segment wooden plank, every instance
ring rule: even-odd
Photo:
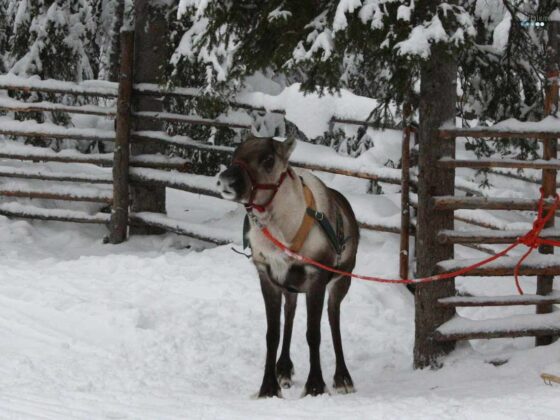
[[[159,169],[174,170],[181,172],[186,172],[189,168],[189,162],[188,160],[176,157],[170,157],[163,155],[154,154],[152,155],[136,155],[130,157],[130,165],[133,167],[139,167]]]
[[[0,89],[4,90],[24,92],[39,92],[76,95],[81,96],[89,96],[113,98],[117,97],[117,83],[101,82],[97,81],[86,81],[79,84],[71,82],[66,82],[55,80],[44,80],[30,79],[8,75],[0,75]]]
[[[105,141],[114,142],[115,133],[108,130],[85,129],[77,128],[67,128],[48,123],[40,124],[33,121],[3,121],[0,125],[0,134],[27,137],[82,140],[93,141]]]
[[[112,166],[112,154],[91,154],[87,155],[71,154],[58,153],[48,150],[42,151],[38,150],[37,152],[32,153],[4,152],[0,152],[0,158],[25,161],[43,161],[69,163],[80,163],[93,164],[103,166]]]
[[[540,274],[547,275],[555,275],[560,274],[560,257],[552,255],[536,255],[534,254],[526,259],[520,268],[519,275],[524,276],[535,276]],[[513,257],[505,256],[496,261],[468,272],[465,276],[471,277],[480,276],[512,276],[514,273],[514,269],[518,262],[520,257]],[[460,260],[452,260],[442,261],[437,264],[435,268],[435,274],[453,272],[471,265],[479,261],[479,259],[464,259]]]
[[[218,146],[200,143],[184,136],[170,136],[164,133],[152,131],[137,131],[132,133],[132,140],[139,142],[149,142],[153,141],[184,148],[224,154],[229,156],[233,154],[234,148],[225,146]],[[315,164],[308,162],[300,161],[292,159],[289,163],[294,167],[348,176],[396,185],[400,185],[401,181],[400,177],[394,177],[394,178],[376,174],[366,171],[349,170],[334,164],[328,166]]]
[[[356,178],[365,179],[385,183],[396,185],[402,184],[400,178],[395,178],[387,177],[380,175],[373,174],[366,171],[361,171],[349,170],[342,168],[338,167],[334,164],[331,166],[320,165],[299,161],[291,161],[290,164],[295,167],[306,169],[354,177]]]
[[[459,167],[476,169],[485,168],[508,168],[531,169],[546,169],[555,170],[560,169],[560,160],[555,159],[547,160],[540,160],[526,161],[510,159],[481,159],[477,160],[461,159],[442,159],[438,161],[438,166],[445,168],[459,168]]]
[[[438,210],[477,209],[494,210],[536,210],[538,207],[538,200],[534,199],[516,198],[502,198],[480,197],[468,197],[446,196],[439,196],[437,197],[433,197],[433,209]],[[546,204],[550,205],[553,201],[550,199],[546,199]]]
[[[21,112],[25,113],[38,112],[64,112],[76,114],[83,114],[105,116],[110,117],[115,116],[116,112],[115,108],[111,107],[101,107],[93,105],[85,105],[77,106],[67,105],[49,102],[46,101],[40,102],[29,103],[11,98],[0,97],[0,111],[11,112]]]
[[[52,221],[56,221],[80,223],[95,224],[108,224],[111,215],[104,213],[99,213],[92,215],[81,211],[54,209],[47,209],[26,205],[22,205],[18,203],[0,203],[0,214],[7,217]]]
[[[560,333],[560,313],[554,313],[535,315],[517,315],[499,319],[471,320],[457,316],[440,326],[434,333],[433,338],[438,341],[502,338],[511,338],[529,336],[541,336],[554,335]]]
[[[207,119],[200,117],[164,112],[158,112],[144,111],[142,112],[133,112],[132,116],[136,118],[152,119],[162,121],[187,124],[211,126],[216,127],[222,127],[244,129],[250,129],[252,125],[226,121],[218,119]]]
[[[538,139],[555,138],[560,136],[560,126],[557,130],[541,129],[529,129],[509,130],[498,128],[487,127],[479,128],[444,128],[439,130],[439,134],[442,139],[452,139],[456,137],[494,138],[498,139],[505,138],[525,138]]]
[[[160,213],[145,212],[139,213],[131,213],[129,216],[130,223],[134,225],[155,227],[162,230],[190,237],[219,245],[224,245],[235,241],[230,231],[223,231],[204,225],[196,225],[174,219],[166,216]]]
[[[481,221],[474,219],[466,217],[455,215],[455,220],[458,221],[471,225],[485,228],[493,230],[501,230],[501,228],[497,226],[490,223],[481,222]]]
[[[560,304],[560,293],[546,296],[534,295],[527,295],[493,296],[476,297],[472,296],[458,296],[443,298],[438,300],[438,305],[442,306],[465,307],[505,306],[536,305],[540,303],[556,304]]]
[[[5,188],[0,188],[0,196],[27,198],[34,198],[54,200],[73,201],[80,201],[106,203],[109,204],[112,202],[112,194],[101,191],[95,192],[77,191],[74,193],[70,192],[66,189],[59,189],[51,187],[47,191],[40,189],[28,187],[15,189]]]
[[[5,159],[28,161],[46,161],[68,163],[86,163],[104,166],[112,166],[113,158],[113,154],[94,154],[86,155],[58,153],[46,149],[44,152],[39,151],[34,153],[0,152],[0,158]],[[138,155],[131,157],[131,166],[172,170],[177,170],[184,173],[189,167],[187,160],[179,158],[171,158],[161,155]]]
[[[221,198],[220,192],[215,188],[211,188],[205,185],[201,185],[201,183],[193,182],[194,177],[198,177],[196,175],[184,174],[185,176],[181,176],[182,174],[176,174],[176,176],[171,177],[166,173],[160,173],[163,171],[153,170],[144,170],[141,168],[131,168],[129,174],[130,178],[133,183],[142,184],[153,185],[172,188],[197,194],[209,196],[217,198]],[[203,177],[208,178],[213,179],[210,177]]]
[[[474,244],[478,243],[491,244],[508,244],[512,243],[518,238],[525,235],[528,231],[524,230],[498,231],[486,229],[482,230],[465,231],[447,230],[439,231],[438,240],[442,243],[465,244]],[[560,240],[560,229],[544,229],[541,233],[540,237],[545,239]]]
[[[119,77],[119,87],[117,105],[116,135],[112,174],[113,174],[113,196],[109,238],[109,242],[113,244],[121,243],[126,239],[128,228],[128,215],[130,202],[129,191],[130,142],[131,120],[131,106],[133,75],[134,37],[134,31],[122,31],[120,35],[121,55]]]
[[[560,335],[560,326],[556,328],[526,329],[518,330],[498,330],[490,332],[475,332],[477,331],[469,332],[443,333],[436,330],[433,336],[435,340],[440,342],[451,341],[460,341],[476,339],[512,338],[527,337],[538,337],[554,335]]]
[[[0,177],[18,178],[25,179],[36,179],[48,181],[77,182],[100,184],[108,184],[112,183],[112,176],[109,174],[95,174],[63,172],[51,172],[31,167],[29,168],[24,168],[0,166]]]

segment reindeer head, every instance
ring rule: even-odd
[[[250,137],[235,149],[231,165],[219,175],[217,183],[223,198],[245,204],[247,208],[256,208],[261,211],[270,203],[286,176],[292,176],[288,169],[288,160],[295,146],[295,139],[291,137],[282,142],[269,138]]]

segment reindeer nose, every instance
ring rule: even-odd
[[[242,196],[244,191],[245,185],[243,174],[239,167],[234,165],[222,172],[219,176],[217,182],[217,186],[223,198],[227,199],[234,200]]]

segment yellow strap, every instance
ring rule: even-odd
[[[312,227],[314,226],[315,219],[306,212],[308,211],[304,211],[303,219],[300,226],[291,243],[290,250],[296,253],[300,251],[306,240]],[[316,205],[313,195],[310,189],[304,184],[303,188],[306,205],[307,208],[315,209]]]

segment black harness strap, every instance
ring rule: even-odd
[[[324,213],[315,210],[307,207],[306,212],[316,220],[325,233],[331,245],[339,257],[342,254],[345,241],[343,237],[342,224],[342,219],[337,211],[336,230],[333,227],[329,220],[325,217]]]

